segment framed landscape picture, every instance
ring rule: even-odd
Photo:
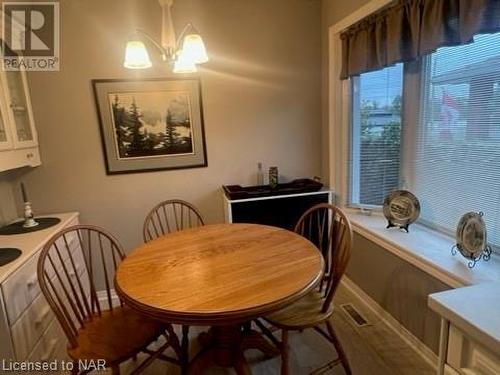
[[[93,80],[92,82],[99,119],[107,174],[129,173],[171,169],[203,167],[207,166],[207,161],[202,108],[200,80],[196,79],[145,79],[143,80]]]

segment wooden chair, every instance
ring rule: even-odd
[[[196,207],[190,203],[182,200],[175,199],[161,202],[152,209],[148,214],[145,219],[143,227],[143,234],[144,242],[148,242],[163,235],[173,232],[185,229],[204,225],[203,217]]]
[[[191,203],[178,199],[164,201],[156,205],[148,214],[145,219],[143,227],[143,237],[145,243],[172,232],[204,225],[204,220],[198,209]],[[189,344],[189,326],[182,325],[182,341],[181,345],[183,356],[183,364],[184,370],[187,368],[189,360],[188,348]]]
[[[288,332],[292,330],[302,330],[308,328],[312,328],[333,344],[339,356],[334,364],[342,363],[347,375],[352,373],[345,353],[336,335],[330,320],[333,312],[332,300],[338,285],[346,269],[350,257],[352,237],[352,229],[349,221],[345,215],[340,209],[329,204],[318,204],[305,212],[296,225],[295,231],[313,242],[322,253],[325,260],[324,277],[318,288],[294,303],[278,311],[265,316],[264,319],[273,325],[282,330],[282,338],[280,342],[275,338],[267,327],[257,320],[256,323],[271,340],[280,348],[282,359],[281,374],[288,374],[288,359],[289,355]],[[321,327],[322,323],[326,326],[326,331]]]
[[[132,372],[139,373],[156,358],[161,358],[180,365],[180,360],[168,357],[162,354],[170,345],[179,357],[181,354],[180,345],[171,325],[164,325],[143,316],[123,304],[111,291],[113,283],[114,272],[125,257],[122,247],[110,233],[98,227],[87,225],[77,225],[63,230],[52,237],[43,248],[39,257],[37,270],[40,287],[51,308],[54,312],[68,339],[67,354],[76,362],[72,374],[84,374],[89,371],[79,371],[78,360],[93,360],[104,359],[107,367],[111,368],[113,374],[119,374],[119,364],[131,358],[135,358],[138,353],[143,351],[151,355]],[[166,336],[166,342],[156,351],[148,350],[148,346],[162,335]],[[103,292],[98,292],[97,284],[103,285]]]

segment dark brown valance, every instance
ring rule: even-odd
[[[439,47],[472,43],[474,34],[485,33],[491,33],[500,31],[500,0],[400,0],[391,4],[375,14],[360,21],[341,33],[342,47],[342,63],[341,80],[361,73],[380,69],[399,62],[410,61],[434,51]]]

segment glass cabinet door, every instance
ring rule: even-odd
[[[33,147],[37,145],[37,140],[36,131],[35,131],[27,87],[25,72],[19,71],[6,71],[4,77],[6,82],[3,83],[7,98],[7,103],[9,107],[9,112],[13,127],[15,147]]]
[[[13,147],[12,136],[9,128],[7,127],[5,119],[6,119],[5,114],[6,114],[4,108],[0,108],[0,150],[12,149]]]

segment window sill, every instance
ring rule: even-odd
[[[473,269],[468,268],[468,261],[458,253],[454,257],[451,253],[451,249],[455,242],[453,238],[418,224],[410,225],[410,234],[396,228],[386,229],[387,221],[382,215],[376,214],[369,215],[363,214],[358,211],[347,209],[347,215],[353,227],[354,232],[364,237],[411,264],[421,269],[425,272],[453,288],[493,281],[500,281],[500,257],[494,253],[488,262],[479,261]]]

